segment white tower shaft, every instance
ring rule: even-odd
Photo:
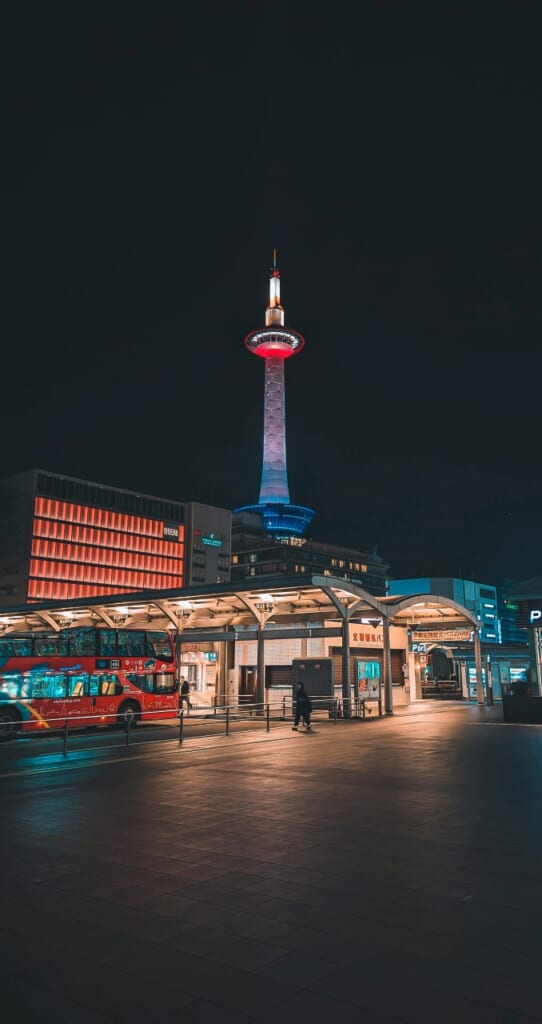
[[[265,361],[264,425],[263,464],[259,503],[277,503],[290,504],[287,474],[285,414],[284,358],[267,357]]]

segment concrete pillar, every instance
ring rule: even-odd
[[[540,630],[536,627],[528,629],[529,647],[529,656],[531,672],[531,692],[533,696],[540,696],[542,693],[540,655]]]
[[[393,714],[393,702],[392,681],[389,620],[383,616],[382,624],[383,626],[383,671],[384,693],[384,708],[386,714]]]
[[[351,702],[350,679],[350,660],[349,637],[349,622],[347,609],[343,607],[342,614],[342,692],[343,712],[344,718],[351,718]]]
[[[482,706],[484,703],[483,680],[482,673],[481,647],[480,640],[479,628],[476,627],[474,631],[474,655],[476,672],[477,688],[477,703]]]
[[[265,661],[264,638],[264,625],[259,623],[257,631],[257,674],[256,703],[263,706],[266,700],[265,687]]]

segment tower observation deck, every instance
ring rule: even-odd
[[[245,339],[245,344],[249,351],[265,360],[263,462],[258,505],[247,506],[234,510],[256,512],[261,516],[264,528],[278,537],[300,536],[313,519],[314,509],[291,504],[287,476],[285,416],[285,383],[284,366],[285,360],[300,353],[305,343],[303,336],[298,332],[284,326],[284,310],[280,301],[280,274],[274,249],[270,280],[269,302],[265,316],[265,326],[248,334]]]

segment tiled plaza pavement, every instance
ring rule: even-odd
[[[3,1021],[140,1022],[247,1024],[254,1022],[404,1022],[500,1024],[542,1020],[542,728],[504,725],[499,707],[425,705],[413,713],[362,723],[317,723],[311,735],[285,727],[183,745],[93,755],[84,763],[71,755],[64,766],[0,765],[2,793],[1,949]]]

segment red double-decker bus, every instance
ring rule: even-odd
[[[178,700],[174,640],[168,631],[96,628],[69,628],[53,635],[45,634],[0,637],[0,740],[8,740],[25,731],[60,729],[67,722],[75,728],[113,724],[136,725],[138,721],[172,717],[178,712]]]

